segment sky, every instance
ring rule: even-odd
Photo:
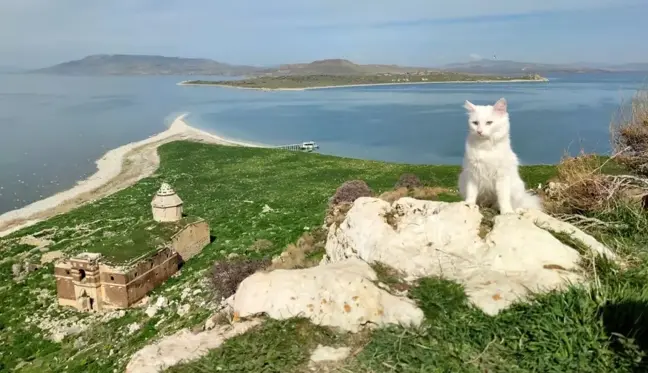
[[[648,49],[644,46],[648,37],[648,0],[347,0],[119,0],[99,1],[77,0],[0,0],[0,65],[29,68],[46,66],[95,54],[151,54],[169,56],[210,58],[226,63],[257,65],[305,62],[329,58],[346,58],[358,63],[384,63],[417,66],[433,66],[495,56],[500,59],[530,62],[561,63],[593,62],[601,63],[648,62]]]

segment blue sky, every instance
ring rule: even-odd
[[[644,20],[648,12],[648,0],[387,0],[103,0],[5,0],[0,2],[0,65],[36,67],[84,57],[89,54],[120,53],[212,58],[223,62],[259,65],[299,62],[328,58],[346,58],[359,63],[392,63],[406,65],[430,66],[496,55],[501,59],[540,62],[598,62],[605,63],[648,62],[648,23]]]

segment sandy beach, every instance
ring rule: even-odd
[[[0,237],[49,218],[69,211],[84,204],[104,197],[126,188],[151,175],[156,171],[159,165],[158,147],[166,143],[179,140],[184,140],[233,146],[262,147],[258,145],[230,140],[189,126],[184,120],[188,114],[184,114],[177,117],[166,131],[140,141],[127,144],[107,152],[103,157],[96,161],[97,169],[95,173],[72,188],[15,210],[0,215]]]
[[[486,80],[464,81],[433,81],[411,82],[397,82],[381,83],[359,84],[340,85],[328,86],[318,86],[298,88],[269,88],[247,87],[243,87],[220,84],[202,84],[188,83],[191,81],[182,81],[176,84],[178,85],[185,86],[205,86],[229,88],[249,90],[268,91],[301,91],[325,89],[371,86],[390,86],[409,85],[432,84],[473,84],[496,83],[533,83],[548,82],[550,79],[544,78],[536,80],[523,79],[501,80]]]

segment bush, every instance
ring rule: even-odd
[[[617,158],[619,162],[627,167],[633,172],[640,175],[648,176],[648,90],[643,89],[637,92],[633,98],[629,106],[621,109],[618,116],[613,120],[610,126],[610,129],[613,151],[618,154]]]
[[[610,198],[614,197],[609,190],[610,184],[607,178],[600,171],[600,159],[597,155],[581,153],[578,157],[565,156],[557,166],[557,177],[550,183],[543,199],[547,210],[554,213],[580,213],[602,210],[610,204]]]
[[[406,173],[401,175],[399,179],[395,185],[394,189],[405,188],[409,190],[416,188],[422,187],[423,185],[420,179],[414,174]]]
[[[326,229],[318,228],[310,232],[306,232],[297,240],[296,244],[289,244],[279,257],[276,258],[268,268],[269,270],[282,269],[290,269],[307,268],[315,266],[319,263],[325,253],[325,248],[327,233]]]
[[[268,259],[259,260],[245,259],[234,259],[218,261],[213,265],[210,276],[214,289],[220,297],[228,298],[235,293],[240,283],[246,278],[258,271],[270,265],[271,261]]]
[[[369,197],[373,196],[373,192],[367,184],[367,183],[361,180],[351,180],[343,183],[336,191],[329,201],[329,207],[337,205],[343,203],[353,203],[357,198],[364,197]]]

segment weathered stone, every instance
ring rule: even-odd
[[[337,348],[328,346],[324,346],[320,344],[313,352],[310,358],[311,362],[317,363],[324,362],[333,361],[337,361],[342,360],[349,356],[350,352],[350,347],[341,347]]]
[[[424,317],[422,311],[409,299],[392,295],[376,286],[373,282],[377,280],[376,274],[368,264],[358,259],[351,259],[344,261],[306,269],[284,270],[275,270],[271,272],[258,272],[245,279],[240,285],[232,301],[232,305],[235,317],[244,317],[264,313],[275,319],[285,319],[299,316],[309,318],[313,323],[338,327],[355,333],[362,325],[370,323],[382,326],[388,324],[419,325]]]
[[[157,373],[181,362],[185,362],[197,359],[205,354],[211,349],[219,347],[224,341],[247,331],[251,328],[261,323],[261,320],[254,319],[247,321],[238,323],[231,325],[219,326],[210,330],[194,334],[188,329],[183,329],[172,335],[164,338],[151,345],[147,345],[133,355],[126,368],[126,373]]]
[[[582,258],[576,250],[562,243],[550,231],[564,233],[582,242],[595,255],[605,255],[614,260],[615,255],[606,247],[577,228],[536,210],[522,211],[517,214],[495,216],[493,229],[484,236],[481,213],[477,207],[464,204],[417,200],[409,197],[401,198],[392,205],[380,199],[363,197],[355,201],[342,224],[329,228],[324,263],[344,261],[350,258],[361,258],[369,263],[380,262],[404,273],[408,280],[429,276],[438,276],[463,283],[470,300],[489,314],[494,314],[532,291],[559,289],[571,282],[576,283],[585,281],[579,264]]]

